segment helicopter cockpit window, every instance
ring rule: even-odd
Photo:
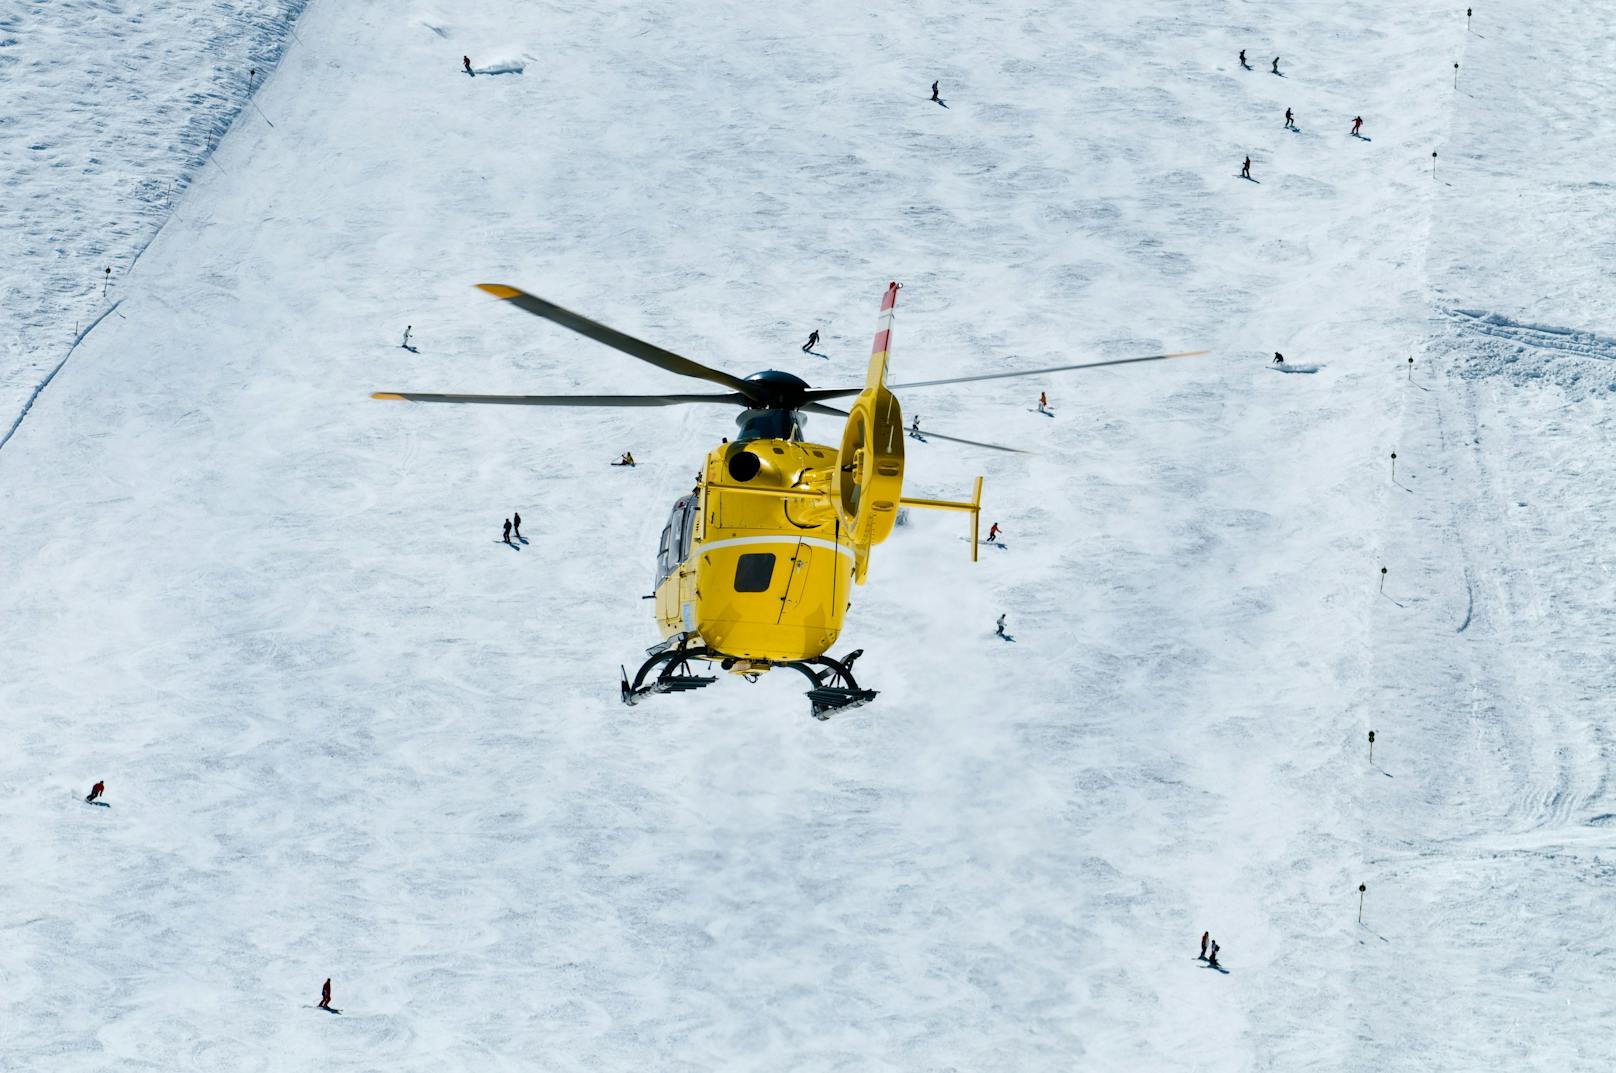
[[[775,564],[776,556],[771,553],[751,553],[738,556],[734,589],[738,592],[764,592],[769,589]]]

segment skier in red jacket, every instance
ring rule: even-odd
[[[96,801],[104,792],[105,786],[104,781],[97,781],[92,788],[91,792],[86,796],[85,801],[88,803]]]
[[[1354,136],[1360,136],[1359,133],[1363,122],[1361,116],[1354,117],[1351,133]]]

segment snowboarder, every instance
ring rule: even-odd
[[[817,330],[812,330],[801,350],[805,353],[811,353],[818,342],[820,337]]]
[[[1199,959],[1206,960],[1209,940],[1209,931],[1204,931],[1201,938]]]
[[[939,90],[939,81],[933,81],[931,88],[931,101],[940,103]]]
[[[519,513],[515,513],[513,517],[512,533],[519,542],[522,539],[520,533],[521,518]]]
[[[991,524],[987,539],[987,543],[995,543],[998,535],[1000,531],[1000,527],[997,522]]]
[[[909,432],[910,437],[919,440],[923,439],[920,431],[918,413],[913,416]]]
[[[1284,126],[1289,129],[1294,129],[1293,113],[1291,108],[1287,108],[1285,114],[1285,121]]]
[[[1005,629],[1005,624],[1006,614],[1001,614],[998,618],[996,624],[996,635],[1000,637],[1006,636]]]
[[[401,347],[405,349],[411,349],[410,344],[410,338],[412,329],[412,325],[407,325],[401,344]]]
[[[1246,56],[1246,51],[1242,48],[1239,53],[1239,62],[1241,67],[1245,69],[1249,69]]]
[[[1210,952],[1208,958],[1208,964],[1215,968],[1219,967],[1218,956],[1220,946],[1216,941],[1212,941],[1210,947]]]
[[[1354,118],[1351,132],[1352,136],[1360,136],[1359,133],[1363,122],[1360,116]]]
[[[631,452],[625,452],[618,461],[611,464],[615,466],[634,466],[635,462]]]
[[[85,801],[88,803],[96,801],[104,793],[105,787],[104,781],[97,781],[92,788],[90,793],[86,796]]]
[[[1041,391],[1037,408],[1038,412],[1043,413],[1048,413],[1047,393]]]
[[[1279,58],[1277,55],[1272,62],[1272,73],[1278,75],[1281,73],[1278,67]]]
[[[1283,355],[1279,352],[1275,352],[1272,362],[1275,365],[1280,365],[1284,364],[1284,360]]]
[[[1249,156],[1246,156],[1243,162],[1242,167],[1241,178],[1251,179],[1250,169],[1251,167],[1251,160]]]
[[[511,535],[512,525],[511,520],[508,518],[504,520],[503,533],[503,542],[507,544],[511,544]]]
[[[474,77],[474,72],[469,57],[463,55],[463,67],[465,72],[470,76]]]
[[[320,1001],[318,1005],[320,1009],[330,1010],[331,994],[331,980],[329,977],[323,984]]]

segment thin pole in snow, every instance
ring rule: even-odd
[[[1387,573],[1387,568],[1383,566],[1380,569],[1380,583],[1379,590],[1383,595],[1384,589],[1384,584]]]
[[[1398,456],[1394,450],[1390,455],[1391,463],[1391,479],[1395,484],[1395,464]]]
[[[110,266],[105,269],[103,289],[103,298],[107,295],[108,288],[110,284],[110,277],[112,270]]]
[[[1375,740],[1375,731],[1371,729],[1368,733],[1369,753],[1369,758],[1371,765],[1373,762],[1373,747]],[[1362,907],[1360,904],[1360,921]]]
[[[1411,355],[1407,360],[1407,378],[1411,383],[1412,377],[1412,371],[1414,364],[1414,359]]]
[[[1457,89],[1457,81],[1460,64],[1456,61],[1453,65],[1454,69],[1454,88]]]
[[[1366,885],[1361,882],[1358,889],[1360,894],[1360,903],[1358,921],[1361,925],[1363,921],[1363,915],[1364,897],[1366,890]]]
[[[1433,151],[1431,155],[1432,159],[1432,171],[1433,179],[1436,179],[1436,168],[1437,152]]]

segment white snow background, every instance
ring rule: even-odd
[[[0,454],[0,1066],[20,1070],[991,1070],[1608,1069],[1616,1059],[1610,706],[1616,457],[1612,443],[1616,44],[1597,5],[1505,5],[1478,12],[1426,2],[859,6],[257,3],[54,2],[0,7],[3,431],[97,313],[119,299],[34,400]],[[817,724],[790,671],[622,708],[616,674],[658,638],[646,605],[657,533],[708,447],[733,429],[725,410],[547,411],[372,402],[372,389],[532,393],[700,390],[491,300],[470,285],[504,281],[731,372],[782,367],[823,386],[859,384],[886,281],[900,280],[895,381],[1206,347],[1189,361],[904,394],[905,409],[940,431],[1031,448],[1031,458],[911,443],[910,494],[962,496],[978,472],[1007,545],[970,564],[960,516],[918,514],[876,553],[837,652],[860,648],[875,704]],[[1202,929],[1223,943],[1226,976],[1195,961]],[[514,552],[497,541],[512,509],[532,542]],[[342,1016],[310,1010],[327,975]],[[827,361],[797,351],[816,326]],[[1275,375],[1272,351],[1313,375]],[[80,800],[105,778],[109,809]]]

